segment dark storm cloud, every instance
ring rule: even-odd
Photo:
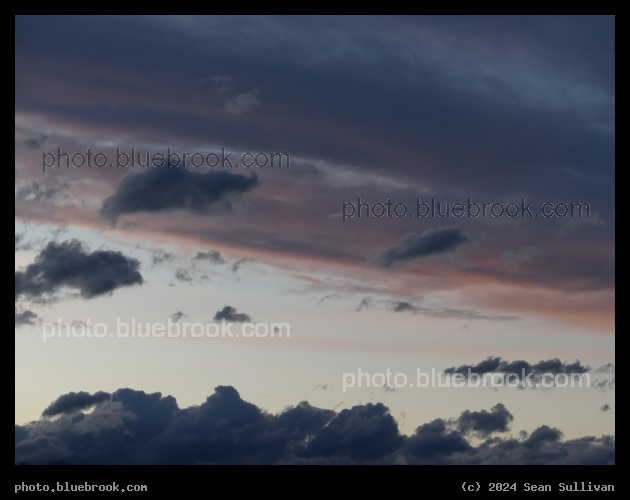
[[[251,317],[244,313],[237,313],[237,311],[234,307],[230,306],[226,306],[221,310],[217,311],[213,319],[217,321],[223,320],[235,322],[251,322]]]
[[[143,279],[138,270],[140,264],[138,260],[125,257],[121,252],[99,250],[90,253],[79,240],[74,239],[63,243],[51,242],[37,255],[34,263],[27,266],[24,270],[15,272],[15,300],[22,296],[39,298],[43,294],[52,293],[63,287],[70,287],[78,290],[83,298],[91,298],[112,292],[118,288],[143,283]]]
[[[433,255],[447,253],[454,251],[458,246],[471,240],[457,228],[445,228],[447,229],[427,230],[421,235],[411,233],[406,235],[393,247],[387,249],[373,256],[368,256],[367,260],[384,269],[389,269],[403,266],[416,259]]]
[[[224,264],[225,260],[219,252],[213,249],[208,250],[210,251],[204,252],[198,252],[191,260],[206,260],[213,264]]]
[[[102,391],[98,391],[92,395],[82,391],[77,393],[73,392],[63,395],[53,402],[42,412],[42,416],[46,417],[50,417],[66,413],[71,413],[88,408],[94,405],[101,403],[110,399],[110,394]]]
[[[493,437],[476,446],[465,437],[471,429],[483,433],[504,432],[511,414],[499,403],[489,413],[464,411],[458,419],[437,419],[419,426],[412,436],[406,437],[399,432],[398,424],[383,403],[360,405],[339,411],[316,408],[304,401],[277,414],[270,414],[243,400],[232,386],[219,386],[201,405],[180,409],[174,398],[157,393],[150,394],[130,389],[120,389],[111,394],[70,393],[59,398],[44,413],[60,416],[55,421],[46,418],[15,428],[15,462],[43,464],[59,461],[76,464],[333,464],[513,464],[535,463],[556,464],[612,464],[615,460],[615,439],[609,436],[598,438],[587,436],[563,442],[561,430],[542,425],[530,434],[522,433],[520,439]],[[96,408],[88,414],[79,411],[96,404]]]
[[[224,171],[209,171],[203,174],[189,172],[184,167],[150,168],[143,172],[128,175],[121,180],[114,194],[104,201],[101,212],[103,217],[115,225],[120,215],[141,212],[161,212],[173,210],[184,210],[198,215],[209,214],[231,213],[240,195],[258,186],[259,182],[256,173],[248,176]]]
[[[460,416],[457,421],[457,425],[462,432],[474,432],[485,438],[493,432],[506,432],[508,430],[508,425],[514,418],[512,414],[507,410],[503,404],[499,403],[492,408],[490,412],[485,410],[475,411],[465,410]]]

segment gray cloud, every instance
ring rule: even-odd
[[[368,256],[366,260],[382,268],[387,269],[401,267],[416,259],[433,255],[447,253],[454,251],[460,245],[471,240],[457,228],[445,228],[447,229],[427,230],[421,235],[414,233],[410,233],[406,235],[393,247],[387,249],[375,255]]]
[[[603,365],[597,369],[597,372],[604,373],[610,373],[614,374],[615,372],[615,365],[612,363],[608,363],[604,365]]]
[[[371,298],[369,297],[364,297],[360,302],[355,309],[358,313],[364,309],[369,309],[372,303]]]
[[[219,252],[213,249],[211,249],[206,252],[198,252],[191,260],[206,260],[214,264],[224,264],[225,260]]]
[[[138,270],[140,264],[138,260],[125,257],[122,253],[115,251],[100,251],[89,252],[80,241],[74,239],[63,243],[51,242],[37,255],[34,263],[29,265],[22,271],[15,271],[15,299],[21,296],[33,297],[37,298],[46,293],[52,293],[63,287],[70,287],[78,290],[83,298],[91,298],[109,293],[120,287],[142,284],[144,280]]]
[[[392,304],[392,310],[395,312],[407,312],[415,314],[424,314],[440,318],[456,318],[473,320],[478,319],[482,320],[501,321],[509,321],[518,319],[518,316],[506,315],[495,315],[482,313],[474,310],[459,309],[443,307],[425,307],[407,302],[403,301],[394,301]]]
[[[251,322],[251,317],[244,313],[237,313],[237,311],[234,307],[230,306],[226,306],[221,310],[217,311],[213,319],[217,321],[223,320],[235,322]]]
[[[181,318],[186,316],[186,314],[181,311],[177,311],[171,315],[171,318],[173,322],[178,322]]]
[[[155,266],[160,264],[166,261],[173,261],[175,258],[175,254],[170,252],[166,252],[160,249],[155,252],[152,256],[152,264]]]
[[[420,308],[410,303],[399,301],[401,302],[396,302],[394,305],[394,312],[408,312],[406,311],[414,312],[420,310]]]
[[[490,357],[485,360],[475,365],[463,365],[459,367],[450,367],[445,370],[445,374],[460,374],[466,377],[488,373],[511,374],[515,374],[518,382],[522,381],[523,377],[532,383],[540,381],[543,374],[585,374],[592,369],[588,366],[583,365],[577,360],[573,363],[566,363],[561,361],[557,358],[546,360],[542,360],[534,364],[531,364],[523,360],[518,360],[510,362],[504,360],[500,357]]]
[[[256,173],[247,176],[226,171],[211,170],[203,174],[192,173],[184,168],[172,166],[168,167],[152,167],[140,173],[135,173],[125,176],[118,185],[115,193],[104,201],[100,214],[114,225],[120,215],[141,212],[161,212],[175,210],[184,210],[198,215],[232,213],[240,195],[258,186],[259,182]]]
[[[15,194],[16,201],[21,201],[31,203],[35,203],[43,205],[49,205],[61,201],[67,201],[69,197],[68,193],[69,181],[53,177],[48,177],[41,180],[34,180],[20,183],[16,183]]]
[[[600,381],[596,381],[592,386],[603,391],[612,390],[616,389],[615,388],[615,378],[611,379],[607,379]]]
[[[17,307],[15,309],[15,326],[17,327],[36,324],[35,323],[39,316],[31,310],[24,310],[20,309],[19,311]]]
[[[192,279],[188,270],[184,268],[178,268],[175,273],[175,278],[179,281],[192,283]]]
[[[254,262],[254,260],[253,259],[241,258],[233,263],[229,268],[232,272],[236,273],[244,264],[250,262]]]
[[[325,296],[318,300],[317,305],[320,305],[329,300],[337,300],[342,298],[341,294],[336,293],[332,293]]]

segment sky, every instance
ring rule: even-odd
[[[91,464],[613,464],[615,448],[615,169],[615,16],[16,16],[15,21],[15,462]],[[503,376],[504,384],[490,384],[490,375]]]

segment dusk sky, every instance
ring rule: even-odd
[[[615,454],[615,16],[269,16],[17,16],[15,30],[15,462],[91,464],[613,464]],[[470,379],[490,373],[529,375],[537,387],[473,387]],[[418,372],[465,379],[465,387],[418,387]],[[581,374],[583,387],[542,386],[543,375],[551,373],[559,381]],[[144,335],[157,324],[180,335]],[[232,335],[209,335],[230,322]],[[400,376],[382,385],[380,375],[389,372]]]

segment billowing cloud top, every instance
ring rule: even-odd
[[[277,414],[270,414],[243,400],[232,386],[220,386],[199,406],[180,409],[173,397],[129,389],[120,389],[111,394],[70,393],[58,398],[44,413],[60,416],[53,420],[45,419],[15,428],[15,463],[45,464],[58,461],[74,464],[609,464],[614,463],[614,439],[607,436],[600,438],[587,437],[563,441],[561,430],[544,425],[518,439],[503,436],[514,417],[500,402],[489,411],[465,411],[456,419],[437,419],[419,426],[409,438],[400,433],[396,421],[382,403],[359,405],[338,412],[317,408],[304,401]],[[472,433],[487,439],[476,446],[467,438]],[[91,413],[75,412],[90,405],[97,405]]]

